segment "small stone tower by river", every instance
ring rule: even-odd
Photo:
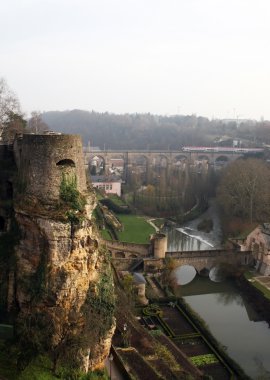
[[[167,249],[167,238],[166,234],[161,233],[157,233],[151,236],[151,241],[153,248],[154,256],[156,259],[160,259],[165,258],[166,253]]]

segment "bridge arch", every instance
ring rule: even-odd
[[[149,159],[146,155],[142,154],[135,156],[134,159],[134,163],[136,167],[137,179],[142,185],[146,185],[147,183],[147,179],[149,167]]]
[[[179,266],[177,266],[171,273],[171,277],[172,281],[178,285],[185,285],[189,283],[196,277],[197,273],[197,271],[195,267],[191,264],[184,264]]]
[[[98,154],[94,154],[89,157],[88,168],[89,171],[91,175],[101,175],[105,173],[106,161],[105,157],[103,155],[96,153]]]
[[[114,257],[117,258],[126,258],[125,252],[121,251],[117,251],[114,253]]]
[[[166,155],[162,154],[157,154],[159,155],[155,156],[154,161],[153,159],[156,168],[167,168],[169,163],[169,159]]]
[[[113,154],[107,155],[108,172],[111,173],[113,173],[119,175],[123,174],[124,171],[126,166],[125,158],[123,154],[117,153],[118,154]]]
[[[207,161],[208,162],[209,161],[209,157],[206,155],[200,155],[197,157],[197,161]]]
[[[222,155],[218,156],[215,160],[215,165],[219,166],[223,166],[227,164],[228,164],[229,160],[230,161],[228,156]]]
[[[148,164],[149,164],[149,159],[146,155],[142,154],[140,155],[138,155],[133,158],[132,163],[136,165],[136,167],[140,169],[140,172],[146,172]]]
[[[179,166],[177,167],[182,166],[186,163],[188,159],[187,156],[183,155],[177,155],[179,156],[175,156],[173,160],[173,165],[175,166]]]
[[[134,253],[127,253],[126,256],[126,258],[138,258],[138,255]]]
[[[205,277],[209,277],[209,275],[211,268],[205,267],[201,269],[198,273],[200,276]]]

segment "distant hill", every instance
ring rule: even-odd
[[[108,149],[178,149],[182,146],[189,145],[215,145],[215,141],[221,136],[225,134],[233,138],[237,137],[250,139],[254,143],[253,129],[255,123],[246,121],[237,128],[236,121],[226,122],[219,120],[210,120],[206,118],[193,115],[160,116],[149,114],[126,114],[120,115],[108,113],[103,113],[91,112],[80,110],[72,110],[70,111],[52,111],[43,113],[42,118],[48,125],[50,129],[59,132],[81,134],[85,146],[90,142],[90,145]]]

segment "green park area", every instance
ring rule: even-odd
[[[123,225],[123,231],[118,232],[119,240],[127,242],[138,243],[149,243],[149,238],[151,234],[155,233],[155,229],[142,217],[130,214],[124,215],[126,214],[118,214],[117,217]]]
[[[98,192],[98,199],[101,204],[106,206],[113,215],[113,217],[104,217],[104,208],[103,212],[96,210],[96,218],[103,218],[103,222],[99,224],[104,227],[100,229],[102,237],[107,240],[117,240],[132,243],[141,244],[145,244],[149,243],[150,235],[155,233],[155,229],[144,217],[133,214],[128,204],[124,202],[121,198],[116,195],[105,196]],[[121,228],[116,227],[117,219],[121,224]],[[112,222],[112,218],[116,218],[116,223]]]

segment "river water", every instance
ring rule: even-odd
[[[221,282],[216,282],[212,281],[208,278],[195,275],[191,268],[186,267],[178,270],[175,274],[176,278],[186,285],[180,285],[175,288],[176,295],[183,296],[185,300],[201,317],[206,323],[212,333],[221,344],[226,349],[228,354],[237,362],[252,379],[263,380],[270,379],[270,329],[267,323],[261,318],[243,296],[239,292],[232,282],[227,279]],[[212,204],[206,214],[180,228],[167,228],[165,231],[168,236],[168,251],[202,250],[220,247],[222,235],[217,210],[215,204]],[[196,227],[201,220],[210,216],[214,222],[214,227],[212,232],[208,234],[198,231]],[[191,282],[188,283],[188,277]]]

